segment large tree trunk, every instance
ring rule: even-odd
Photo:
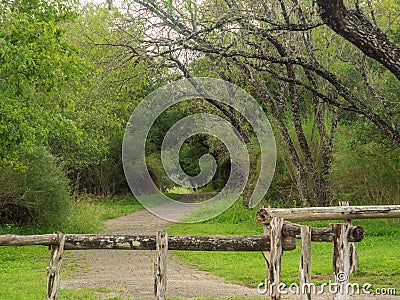
[[[365,54],[379,62],[388,69],[400,80],[400,48],[389,39],[386,34],[367,19],[360,11],[346,8],[342,0],[316,0],[320,9],[320,15],[323,20],[330,28],[353,44]]]

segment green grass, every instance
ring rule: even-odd
[[[0,299],[11,299],[15,300],[32,299],[44,299],[46,291],[46,271],[49,261],[49,250],[43,246],[25,246],[23,247],[0,247],[0,280],[1,284],[0,293]],[[102,228],[105,220],[122,216],[141,208],[141,206],[133,197],[114,198],[110,199],[86,197],[82,197],[74,201],[72,213],[65,224],[60,224],[60,228],[49,228],[17,227],[9,225],[0,228],[0,234],[5,234],[9,233],[18,234],[39,234],[52,232],[57,230],[69,233],[96,233]],[[60,299],[99,299],[98,292],[104,292],[103,288],[83,289],[76,290],[66,289],[60,291]],[[69,276],[65,272],[62,276]]]
[[[359,257],[360,267],[356,274],[350,277],[350,282],[362,284],[367,282],[373,285],[373,288],[380,287],[393,287],[400,293],[400,224],[391,220],[354,220],[354,224],[362,226],[366,232],[366,236],[362,242],[356,243],[357,250]],[[222,277],[231,282],[255,287],[265,279],[265,262],[261,253],[241,252],[208,252],[186,251],[175,251],[175,254],[187,263]],[[174,224],[168,229],[168,233],[174,235],[263,235],[263,226],[255,222],[256,210],[245,210],[238,201],[229,209],[220,216],[205,222],[194,224]],[[312,243],[312,277],[315,284],[327,282],[332,278],[332,243]],[[300,254],[299,240],[297,242],[298,247],[293,251],[284,252],[282,260],[282,282],[289,284],[298,281],[298,270]],[[323,221],[307,223],[313,226],[320,227],[326,227],[335,221]]]
[[[141,204],[136,199],[132,197],[99,198],[85,197],[75,201],[73,212],[69,217],[67,223],[62,231],[77,233],[96,233],[103,228],[104,221],[122,216],[142,208]]]
[[[49,252],[46,247],[40,246],[31,246],[27,247],[0,247],[0,280],[1,284],[0,293],[0,299],[41,299],[45,298],[46,288],[46,270],[49,260]]]
[[[126,290],[123,288],[111,288],[101,287],[97,287],[95,288],[91,288],[69,289],[61,289],[59,296],[60,299],[89,300],[93,300],[104,299],[105,294],[111,294],[116,293],[123,292]],[[107,297],[108,300],[113,300],[122,299],[124,298],[109,296],[111,297]],[[101,294],[101,298],[100,296],[99,294]]]

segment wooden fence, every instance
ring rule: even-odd
[[[338,300],[344,300],[348,299],[349,274],[357,268],[358,260],[355,248],[354,242],[361,241],[364,236],[364,230],[360,227],[355,227],[351,225],[351,219],[394,218],[400,218],[400,205],[376,206],[348,206],[348,202],[341,202],[339,207],[316,207],[300,208],[278,209],[267,207],[263,207],[258,210],[256,218],[258,222],[264,224],[264,233],[270,237],[271,241],[270,250],[266,252],[265,257],[267,261],[267,295],[273,300],[280,299],[280,278],[282,247],[282,241],[288,236],[293,236],[293,232],[288,232],[284,229],[290,221],[335,220],[346,220],[341,224],[330,224],[327,235],[331,237],[330,241],[333,243],[333,258],[332,262],[334,279],[338,291],[333,295],[333,299]],[[301,299],[311,299],[311,290],[302,288],[311,283],[311,241],[319,242],[312,236],[315,229],[305,225],[295,225],[300,227],[301,247],[299,274],[299,282]]]
[[[109,235],[87,234],[68,234],[57,232],[53,234],[35,235],[0,235],[0,246],[19,246],[40,245],[47,246],[51,249],[50,262],[47,272],[47,294],[46,299],[51,300],[58,299],[58,293],[60,285],[60,271],[62,260],[62,254],[64,250],[87,250],[91,249],[118,250],[156,250],[155,275],[155,291],[156,299],[166,299],[165,295],[166,291],[166,284],[167,250],[215,251],[262,251],[269,250],[271,246],[271,242],[269,236],[169,236],[164,232],[159,232],[155,235]],[[282,250],[287,251],[294,250],[296,246],[295,238],[289,237],[282,242]],[[324,239],[328,238],[325,232],[316,232],[316,239]]]
[[[363,228],[351,225],[351,219],[400,217],[400,205],[397,206],[349,206],[284,209],[275,209],[267,207],[260,208],[256,217],[257,221],[264,224],[264,236],[168,236],[166,232],[158,232],[155,236],[145,235],[106,235],[68,234],[57,232],[53,234],[35,235],[0,235],[0,246],[16,246],[39,245],[47,246],[51,249],[50,262],[47,272],[47,291],[46,300],[58,299],[58,292],[60,284],[60,272],[63,250],[72,250],[104,249],[121,250],[156,250],[156,256],[154,268],[155,274],[154,290],[156,299],[166,299],[167,269],[167,250],[217,251],[263,251],[267,264],[268,295],[272,299],[280,299],[279,286],[282,251],[290,251],[296,248],[296,238],[301,238],[301,255],[299,273],[300,284],[306,284],[311,282],[311,242],[333,242],[333,269],[334,275],[341,273],[348,274],[357,264],[354,242],[362,241],[364,234]],[[291,223],[288,221],[333,220],[345,220],[344,224],[332,224],[327,228],[315,228],[308,226]],[[301,294],[302,299],[311,299],[310,292]],[[337,299],[346,299],[346,295],[337,294],[333,297]],[[346,281],[341,280],[337,284],[346,285]]]

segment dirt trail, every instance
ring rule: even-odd
[[[154,279],[153,268],[155,257],[155,251],[95,250],[65,252],[67,273],[71,273],[69,278],[61,280],[62,288],[105,287],[112,288],[112,292],[99,293],[103,299],[118,296],[127,299],[153,299],[153,283]],[[170,253],[168,261],[167,297],[184,299],[201,297],[220,298],[243,297],[260,297],[257,290],[237,285],[225,283],[223,279],[187,265]],[[155,234],[158,230],[163,229],[167,226],[168,222],[153,215],[144,209],[119,218],[108,220],[102,234]],[[83,266],[78,268],[68,265],[68,260],[77,262]],[[72,273],[67,272],[73,267]]]

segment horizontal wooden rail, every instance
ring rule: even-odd
[[[334,237],[334,233],[331,228],[321,228],[311,227],[311,241],[320,242],[333,242]],[[288,222],[284,222],[282,229],[283,236],[298,237],[301,235],[301,225],[296,224]],[[349,242],[358,242],[362,241],[365,235],[364,229],[359,226],[349,226],[348,236],[347,238]]]
[[[268,251],[270,248],[270,240],[269,236],[168,236],[168,250],[187,250],[210,251]],[[67,250],[108,249],[133,250],[156,250],[156,235],[99,235],[77,234],[66,234],[64,249]],[[59,243],[57,234],[47,234],[43,235],[0,235],[0,246],[46,245],[45,246],[55,245]],[[286,238],[282,240],[283,250],[287,251],[296,249],[296,243],[294,238]]]
[[[30,235],[20,235],[6,234],[4,235],[0,235],[0,246],[21,246],[40,245],[49,246],[54,245],[58,245],[60,244],[59,235],[57,234]]]
[[[348,206],[326,207],[289,208],[285,209],[262,207],[257,211],[257,221],[264,224],[269,224],[273,217],[279,217],[292,222],[320,220],[336,220],[359,219],[386,218],[400,218],[400,205],[386,205],[384,206]]]

